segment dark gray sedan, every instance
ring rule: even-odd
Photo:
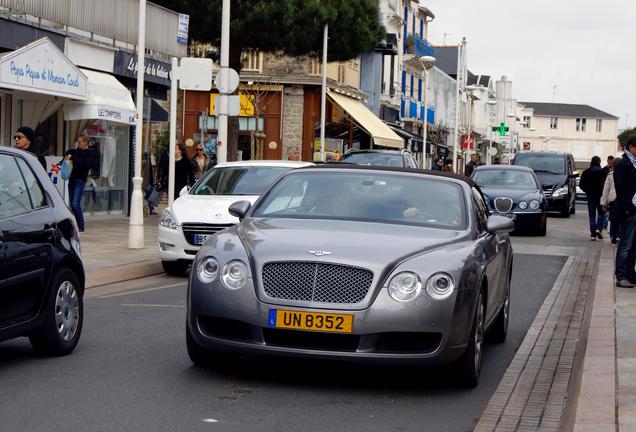
[[[483,343],[488,330],[493,341],[504,342],[508,327],[512,250],[508,235],[514,226],[510,219],[489,215],[482,194],[470,179],[409,169],[325,165],[293,170],[281,177],[252,207],[246,200],[232,204],[230,211],[242,222],[209,238],[195,258],[189,282],[187,309],[187,347],[192,362],[203,366],[222,358],[221,354],[270,354],[364,361],[425,364],[456,362],[464,384],[477,386],[481,365]]]

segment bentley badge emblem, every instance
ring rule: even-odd
[[[319,257],[327,255],[330,255],[334,252],[319,250],[309,250],[307,252],[316,256]]]

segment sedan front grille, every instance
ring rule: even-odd
[[[262,275],[264,290],[269,297],[280,299],[313,302],[345,304],[353,304],[361,302],[366,296],[371,286],[373,274],[370,270],[341,265],[309,262],[279,262],[264,264]]]
[[[553,192],[553,188],[551,187],[544,187],[543,189],[545,197],[551,197]]]
[[[495,198],[494,203],[495,208],[498,213],[507,213],[511,210],[513,205],[513,201],[511,198],[505,197],[497,197],[499,198]]]
[[[198,246],[194,241],[195,234],[211,235],[223,230],[224,229],[234,225],[235,224],[203,224],[185,223],[181,225],[186,240],[189,244],[193,245]]]

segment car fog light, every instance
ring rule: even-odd
[[[413,299],[419,295],[422,286],[421,281],[418,275],[412,272],[401,272],[396,275],[390,280],[388,288],[389,293],[392,298],[398,301],[408,301]]]
[[[204,283],[211,283],[217,278],[218,274],[219,268],[217,260],[213,257],[208,257],[200,261],[197,267],[197,274],[200,281]]]
[[[539,209],[540,207],[540,202],[537,200],[532,200],[530,203],[530,208],[534,210]]]
[[[247,277],[247,266],[241,261],[235,260],[227,263],[223,268],[222,275],[222,279],[226,287],[233,290],[240,289],[245,285]]]
[[[454,284],[453,280],[451,276],[445,273],[436,273],[429,278],[426,284],[426,290],[429,295],[433,298],[438,300],[442,300],[450,296],[454,288]]]

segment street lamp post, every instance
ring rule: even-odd
[[[514,113],[509,113],[505,116],[512,119],[512,123],[510,129],[510,137],[509,150],[508,165],[511,165],[513,156],[513,152],[514,144],[513,142],[515,133],[516,114]]]
[[[433,56],[421,56],[420,61],[424,67],[424,109],[423,132],[422,167],[424,165],[424,159],[426,150],[427,136],[428,110],[428,70],[432,67],[436,60]]]
[[[494,112],[497,101],[493,99],[489,99],[487,102],[489,109],[489,120],[490,138],[490,142],[489,147],[487,151],[487,163],[489,166],[492,162],[492,158],[493,148],[495,133],[492,129],[494,125]]]
[[[135,133],[134,164],[133,190],[131,194],[128,246],[129,249],[144,249],[144,235],[142,179],[141,166],[144,91],[145,55],[146,0],[139,0],[137,59],[138,63],[136,100],[137,110],[137,115]]]

